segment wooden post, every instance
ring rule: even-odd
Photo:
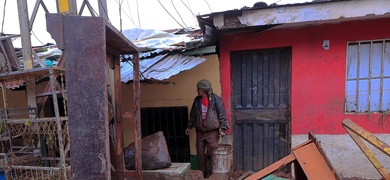
[[[29,24],[28,13],[28,9],[26,0],[18,0],[17,3],[18,7],[19,23],[21,36],[22,46],[22,51],[23,59],[24,69],[32,69],[33,66],[32,61],[32,54],[31,41]]]
[[[17,1],[18,9],[19,21],[21,37],[22,45],[23,64],[25,70],[31,69],[33,68],[32,57],[31,39],[30,35],[30,31],[28,13],[28,9],[26,0],[19,0]],[[35,93],[36,95],[36,85],[35,83],[28,83],[26,87],[28,106],[32,108],[33,108],[37,107]],[[30,118],[35,118],[36,116],[34,115],[38,112],[33,112],[35,113],[30,113]],[[33,78],[29,80],[33,82],[36,80]]]
[[[139,55],[137,52],[135,55],[134,53],[133,66],[133,79],[134,99],[134,116],[135,124],[134,128],[135,136],[135,163],[136,179],[138,180],[142,180],[142,157],[141,136],[141,129],[140,108],[140,84],[139,63]]]
[[[115,99],[115,131],[116,135],[115,139],[116,161],[116,169],[118,177],[118,179],[124,179],[124,157],[123,150],[124,146],[123,139],[122,118],[121,107],[121,87],[120,64],[120,60],[118,56],[115,56],[114,63],[114,67]]]

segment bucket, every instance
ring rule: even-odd
[[[210,147],[209,151],[211,158],[211,169],[212,173],[230,173],[231,169],[232,161],[232,146],[229,144],[211,144]]]

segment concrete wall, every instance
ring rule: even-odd
[[[271,30],[254,33],[238,33],[221,35],[220,44],[221,83],[223,101],[228,105],[225,109],[230,113],[231,90],[230,59],[230,51],[237,51],[287,47],[292,47],[291,96],[292,128],[293,140],[300,135],[304,136],[305,141],[309,130],[316,135],[336,135],[323,139],[326,152],[336,166],[336,171],[345,177],[370,175],[371,171],[366,174],[364,170],[372,168],[364,157],[358,156],[359,152],[351,150],[351,145],[344,142],[349,139],[341,125],[341,121],[347,117],[373,134],[390,134],[390,116],[385,114],[383,123],[379,113],[369,114],[346,114],[344,110],[346,69],[346,63],[347,41],[353,41],[383,39],[390,39],[390,18],[373,20],[362,20],[331,24],[314,24],[310,26]],[[330,50],[324,50],[322,44],[324,40],[330,40]],[[352,168],[358,164],[358,169]],[[351,152],[356,152],[352,157]]]
[[[219,73],[219,61],[217,55],[204,56],[207,60],[194,68],[180,73],[164,81],[175,83],[175,85],[167,85],[155,84],[141,85],[141,107],[159,107],[182,106],[187,106],[189,111],[190,111],[195,96],[197,96],[196,87],[197,82],[202,79],[207,79],[211,81],[214,93],[220,96],[221,92]],[[133,84],[122,84],[122,112],[133,112]],[[124,145],[126,146],[134,141],[134,119],[123,119],[124,137]],[[195,130],[193,129],[190,135],[190,142],[191,154],[196,154],[195,143]]]
[[[350,178],[373,179],[382,179],[381,175],[377,171],[365,155],[359,148],[357,145],[347,133],[342,135],[315,135],[320,142],[321,146],[325,152],[325,153],[338,175],[343,178]],[[370,144],[366,142],[365,143],[372,151],[384,167],[388,170],[390,169],[390,160],[388,156],[381,152]],[[293,135],[292,140],[292,148],[308,140],[307,135]],[[373,134],[378,138],[388,144],[390,144],[390,134]]]

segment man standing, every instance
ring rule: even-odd
[[[194,100],[190,113],[190,117],[186,131],[186,135],[189,135],[190,130],[195,127],[197,136],[196,141],[196,145],[198,160],[198,165],[199,169],[203,172],[204,176],[207,177],[206,158],[206,152],[210,145],[218,142],[219,136],[223,136],[226,134],[226,130],[229,128],[226,116],[224,105],[220,97],[214,94],[212,90],[212,86],[210,81],[204,79],[197,82],[197,90],[198,96]]]

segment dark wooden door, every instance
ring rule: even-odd
[[[252,51],[232,52],[231,57],[232,85],[232,97],[233,117],[234,127],[233,131],[234,163],[234,170],[251,170],[255,172],[260,170],[266,167],[289,154],[291,148],[290,121],[290,93],[291,59],[291,48],[283,48],[279,49],[272,49]]]

